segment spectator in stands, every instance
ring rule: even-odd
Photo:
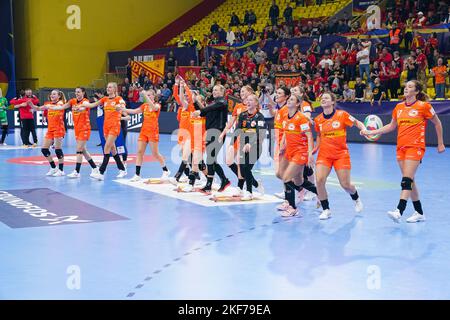
[[[393,54],[393,60],[400,69],[402,72],[403,68],[403,61],[401,57],[400,58],[400,54],[399,51],[395,51]]]
[[[161,90],[160,102],[162,107],[165,107],[169,100],[172,95],[172,90],[169,89],[166,83],[164,83]]]
[[[417,17],[414,22],[413,25],[413,27],[420,27],[425,26],[427,19],[421,11],[417,13]]]
[[[129,101],[133,103],[137,103],[139,100],[140,95],[139,88],[140,87],[139,84],[132,84],[130,87],[129,91],[128,96]]]
[[[250,10],[249,17],[249,22],[247,22],[251,25],[256,24],[257,22],[257,17],[254,11],[252,10]]]
[[[254,28],[253,29],[252,25],[249,25],[247,30],[246,33],[246,41],[252,41],[256,39],[256,32]]]
[[[375,78],[374,83],[374,88],[373,86],[372,93],[371,103],[372,107],[374,103],[376,100],[381,107],[381,101],[385,99],[386,97],[387,96],[385,91],[386,89],[381,85],[380,80],[379,78]]]
[[[144,79],[144,84],[143,82],[142,86],[144,90],[148,90],[153,87],[153,84],[148,77],[147,75]]]
[[[233,12],[231,16],[231,17],[229,25],[230,27],[235,26],[239,26],[240,24],[240,20],[238,16],[237,16],[235,12]]]
[[[186,40],[185,40],[183,35],[180,35],[177,44],[178,47],[185,47],[189,46],[189,42]]]
[[[171,50],[169,53],[169,55],[166,61],[167,67],[167,71],[170,72],[174,72],[176,67],[177,67],[178,63],[178,62],[174,55],[174,52]]]
[[[426,21],[425,25],[432,25],[439,24],[440,21],[439,16],[432,11],[428,11],[427,18],[426,16]]]
[[[129,80],[130,81],[134,80],[132,78],[132,59],[130,58],[128,58],[128,62],[126,66],[126,76]]]
[[[407,70],[407,76],[406,80],[408,81],[413,80],[417,80],[418,65],[417,64],[414,57],[412,56],[411,56],[407,58],[404,63],[404,69]]]
[[[249,23],[250,12],[249,10],[245,10],[244,18],[243,21],[242,25],[244,26],[249,24],[250,22]]]
[[[346,64],[345,69],[346,67],[346,79],[352,81],[354,81],[356,76],[357,53],[357,48],[355,44],[352,44],[350,50],[348,51]]]
[[[131,83],[130,85],[130,81],[129,78],[125,78],[124,81],[121,86],[124,87],[125,87],[126,93],[127,96],[128,94],[128,93]]]
[[[393,51],[399,51],[399,44],[401,43],[402,37],[401,29],[397,27],[397,22],[395,22],[392,24],[392,28],[389,32],[389,43],[392,50]]]
[[[437,66],[431,69],[431,75],[435,77],[435,86],[436,98],[445,98],[445,94],[446,78],[448,74],[447,68],[443,63],[443,59],[439,58],[437,62]]]
[[[163,83],[167,84],[167,87],[171,90],[172,90],[174,83],[175,85],[175,80],[172,73],[170,72],[169,71],[164,79],[164,82]]]
[[[272,3],[272,5],[269,10],[269,17],[271,21],[271,25],[276,27],[279,16],[279,8],[277,5],[275,0],[273,0]]]
[[[355,100],[355,91],[349,88],[348,84],[346,83],[344,84],[343,93],[343,101],[346,102],[354,102]]]
[[[200,49],[199,48],[199,44],[198,40],[191,35],[189,37],[188,46],[191,47]]]
[[[324,69],[326,64],[331,67],[333,66],[333,61],[330,59],[329,52],[328,50],[325,50],[324,55],[320,61],[319,61],[318,65],[323,69]]]
[[[359,46],[359,50],[357,54],[357,60],[359,63],[359,75],[361,79],[364,79],[364,74],[366,74],[366,78],[369,83],[370,81],[370,57],[369,48],[363,46],[362,42]]]
[[[219,32],[219,28],[220,28],[218,24],[217,25],[217,21],[213,21],[215,22],[211,25],[210,30],[211,34],[214,34]]]
[[[447,11],[449,12],[444,13],[441,18],[441,22],[445,24],[449,24],[450,22],[450,6],[448,6]]]
[[[426,71],[428,68],[428,63],[426,55],[423,52],[421,48],[417,48],[416,51],[417,55],[416,62],[418,66],[417,79],[417,80],[421,82],[426,93],[427,85],[427,80]]]
[[[431,65],[433,64],[432,59],[433,61],[434,51],[437,50],[438,50],[439,44],[439,42],[437,38],[437,35],[434,31],[427,40],[426,42],[425,49],[425,55],[427,56],[428,64]]]
[[[406,20],[405,27],[405,33],[404,38],[405,50],[408,51],[410,50],[413,39],[413,25],[415,18],[414,19],[414,14],[410,12],[409,14],[409,18]]]
[[[218,34],[218,42],[221,43],[226,43],[226,40],[227,34],[223,29],[219,27]]]
[[[293,9],[291,8],[289,3],[287,3],[286,7],[283,13],[283,14],[286,24],[290,26],[292,24],[293,20],[292,13],[293,13]]]
[[[231,27],[231,25],[228,30],[226,40],[227,40],[227,44],[232,45],[234,44],[235,40],[235,35]]]
[[[362,102],[365,100],[366,94],[366,84],[362,82],[360,77],[358,77],[356,78],[355,91],[355,102]]]
[[[390,71],[391,63],[388,64],[383,61],[381,61],[380,64],[379,72],[379,76],[380,82],[383,87],[387,89],[389,87],[390,79]]]
[[[398,99],[398,91],[400,88],[400,79],[402,68],[401,70],[400,66],[394,61],[391,62],[391,67],[389,71],[389,77],[390,79],[388,85],[390,92],[390,98],[393,99]]]
[[[145,79],[147,77],[144,69],[141,69],[139,74],[137,82],[142,86],[144,85]]]
[[[319,42],[317,38],[314,38],[311,46],[308,50],[316,56],[316,58],[318,58],[320,54],[320,49]]]

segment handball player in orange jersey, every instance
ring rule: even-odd
[[[318,197],[322,205],[323,211],[319,217],[322,221],[331,218],[331,211],[329,207],[328,197],[325,185],[332,168],[334,167],[341,186],[351,197],[355,204],[355,211],[359,213],[363,210],[363,205],[361,200],[355,187],[351,182],[351,163],[350,156],[346,140],[346,135],[347,127],[351,127],[355,125],[361,130],[365,130],[364,124],[353,117],[345,111],[335,109],[336,99],[335,95],[331,93],[324,93],[321,98],[321,105],[323,112],[314,119],[317,136],[317,143],[314,152],[319,151],[316,163],[316,184],[318,193]]]
[[[89,108],[79,112],[77,108],[85,102],[89,102],[85,88],[81,87],[77,87],[75,90],[75,97],[62,106],[50,106],[48,110],[64,110],[72,107],[72,112],[77,149],[76,166],[75,170],[66,176],[69,178],[80,178],[80,172],[83,156],[88,162],[92,169],[91,176],[99,173],[98,169],[90,154],[86,148],[86,144],[90,137],[91,129],[89,113]]]
[[[194,102],[190,91],[186,90],[187,84],[181,76],[177,76],[175,79],[175,84],[173,87],[173,96],[179,106],[178,110],[177,119],[179,121],[178,142],[182,152],[182,161],[178,169],[173,178],[170,179],[173,184],[179,183],[183,173],[188,177],[189,175],[189,159],[191,155],[191,136],[190,132],[191,122],[191,113],[195,111]]]
[[[49,101],[45,102],[42,107],[35,106],[31,100],[28,101],[29,106],[36,110],[42,111],[44,110],[48,110],[47,117],[47,122],[48,126],[46,135],[45,136],[41,151],[45,158],[48,160],[51,167],[46,175],[56,177],[64,176],[65,174],[63,170],[64,166],[64,154],[62,148],[62,144],[65,134],[64,116],[65,112],[64,110],[50,110],[51,107],[59,107],[64,105],[66,101],[64,93],[58,90],[52,90],[49,96]],[[55,148],[55,153],[58,159],[58,169],[56,166],[51,155],[49,148],[54,144]]]
[[[415,211],[406,221],[412,223],[425,221],[425,217],[423,211],[415,178],[417,170],[424,156],[426,147],[425,138],[425,130],[429,119],[435,126],[438,144],[437,149],[438,153],[442,153],[446,150],[443,140],[443,130],[442,125],[432,106],[428,101],[428,97],[423,91],[423,87],[421,83],[415,80],[406,83],[404,90],[405,101],[397,104],[392,113],[392,119],[389,124],[377,130],[364,130],[360,133],[364,135],[371,135],[384,134],[392,131],[398,128],[397,143],[397,160],[402,174],[400,199],[396,209],[388,212],[389,217],[395,222],[399,222],[406,208],[408,199],[411,198]]]
[[[135,109],[129,109],[123,108],[122,111],[128,114],[138,114],[143,113],[144,117],[138,140],[138,146],[135,176],[129,181],[134,182],[141,181],[141,167],[143,162],[143,158],[148,144],[150,144],[152,155],[154,157],[158,160],[162,168],[163,173],[161,177],[161,181],[166,181],[170,175],[170,171],[167,169],[164,158],[158,151],[159,135],[159,125],[158,120],[161,109],[161,105],[155,101],[155,91],[151,89],[144,91],[144,100],[147,102]]]
[[[286,87],[281,87],[276,90],[276,94],[275,101],[269,100],[269,109],[271,113],[274,117],[274,140],[275,138],[273,157],[275,170],[275,174],[278,179],[283,180],[284,171],[287,167],[288,163],[284,156],[283,152],[280,150],[280,146],[283,135],[283,125],[288,113],[288,109],[286,105],[288,99],[290,95],[290,90]],[[275,193],[278,198],[285,199],[285,192]]]
[[[302,98],[292,93],[287,102],[287,107],[288,111],[284,125],[283,132],[283,137],[281,142],[280,151],[284,151],[284,156],[288,164],[283,174],[283,180],[285,188],[285,202],[276,208],[282,212],[281,215],[286,217],[289,216],[294,216],[298,214],[298,210],[295,203],[295,190],[300,191],[304,188],[313,192],[317,193],[315,186],[309,181],[304,179],[303,171],[306,165],[312,166],[314,162],[312,151],[314,146],[314,141],[312,136],[310,119],[305,116],[301,111]]]
[[[115,141],[120,134],[121,127],[122,109],[126,104],[122,97],[118,95],[118,87],[116,82],[108,83],[106,90],[108,95],[93,103],[84,102],[80,107],[76,108],[77,111],[82,111],[87,108],[94,108],[99,106],[103,106],[104,116],[104,122],[103,131],[106,142],[103,151],[103,160],[98,174],[92,174],[92,178],[102,181],[104,180],[104,172],[106,171],[110,158],[110,154],[111,152],[119,170],[118,178],[122,178],[126,176],[127,172],[115,145]]]

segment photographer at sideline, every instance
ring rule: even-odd
[[[259,90],[260,94],[259,96],[260,112],[264,117],[268,133],[269,145],[269,152],[270,156],[273,156],[272,147],[272,132],[274,128],[274,118],[269,108],[269,104],[274,103],[275,96],[273,84],[269,83],[261,83],[259,86]]]

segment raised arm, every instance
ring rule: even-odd
[[[52,105],[47,105],[47,109],[52,110],[63,110],[67,109],[71,106],[70,102],[68,102],[63,105],[56,105],[50,104]]]

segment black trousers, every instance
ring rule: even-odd
[[[34,119],[21,119],[21,138],[24,145],[31,145],[29,138],[30,133],[32,134],[33,140],[36,145],[37,143],[37,137],[35,125],[34,123]]]
[[[221,167],[217,162],[217,157],[223,145],[223,141],[221,142],[218,141],[218,138],[221,131],[214,129],[209,129],[206,133],[206,162],[208,170],[208,176],[214,176],[216,171],[216,167]]]
[[[272,134],[274,129],[274,118],[265,118],[266,126],[267,126],[269,145],[269,153],[272,158],[273,158],[274,152],[274,146]]]
[[[252,173],[252,169],[260,157],[261,155],[262,148],[258,148],[258,145],[253,145],[249,153],[244,153],[241,148],[240,155],[240,164],[239,164],[242,176],[244,177],[246,184],[247,191],[251,193],[252,192],[253,182],[255,179]]]

